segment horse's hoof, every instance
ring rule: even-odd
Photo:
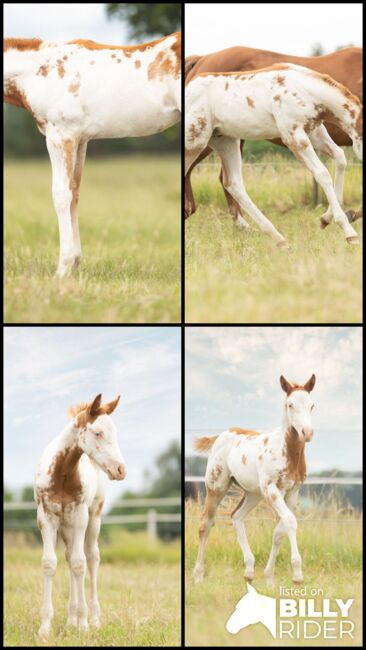
[[[346,238],[348,243],[352,245],[358,245],[359,243],[359,241],[358,236],[350,236]]]
[[[289,250],[290,248],[290,246],[286,240],[285,240],[277,243],[277,247],[284,250]]]
[[[322,217],[320,219],[320,225],[321,229],[325,229],[329,224],[329,222],[325,219]]]
[[[301,585],[303,582],[303,578],[296,578],[298,579],[293,579],[292,581],[294,585]]]
[[[346,212],[346,215],[348,219],[349,223],[351,223],[355,220],[355,216],[356,214],[354,210],[350,209]]]

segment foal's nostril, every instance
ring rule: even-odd
[[[121,463],[118,467],[118,472],[122,478],[124,478],[126,474],[126,470],[124,465],[122,464]]]

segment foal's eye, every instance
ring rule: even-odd
[[[100,432],[95,432],[96,437],[102,437],[102,433]]]
[[[314,407],[314,403],[311,407],[311,409],[312,411]]]
[[[288,404],[288,407],[291,408],[293,407],[293,404]]]

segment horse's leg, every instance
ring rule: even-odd
[[[75,167],[73,175],[72,190],[71,214],[74,243],[77,254],[74,264],[75,267],[80,263],[81,257],[81,250],[80,235],[79,231],[77,209],[79,198],[79,191],[82,173],[84,167],[87,147],[87,142],[83,142],[78,145]]]
[[[51,628],[51,624],[54,614],[52,599],[52,580],[57,568],[57,557],[55,552],[57,537],[57,533],[59,521],[55,515],[50,515],[45,512],[42,505],[38,505],[37,520],[38,526],[41,532],[43,543],[42,569],[44,580],[44,585],[43,602],[41,610],[41,625],[39,629],[39,635],[42,640],[47,641]]]
[[[277,555],[281,542],[283,538],[286,533],[282,520],[280,519],[275,527],[273,534],[272,546],[267,564],[264,573],[268,584],[272,586],[274,581],[275,564]],[[286,502],[291,511],[293,511],[297,502],[298,490],[293,491],[289,493],[290,494],[284,498]]]
[[[225,179],[225,170],[222,164],[220,172],[219,178],[224,191],[225,197],[226,198],[230,213],[233,218],[235,223],[244,229],[248,229],[251,227],[249,225],[243,217],[239,205],[231,195],[225,188],[226,183],[224,179]],[[244,144],[244,140],[240,140],[240,146],[241,158]]]
[[[358,209],[360,210],[354,211],[353,209],[349,209],[346,213],[346,215],[350,223],[352,223],[357,220],[361,218],[362,218],[362,206]]]
[[[235,527],[239,543],[243,553],[245,568],[244,576],[248,582],[254,578],[254,569],[255,559],[250,547],[246,534],[245,523],[245,518],[249,512],[253,509],[262,498],[262,493],[260,491],[244,494],[242,499],[231,514],[234,527]]]
[[[217,508],[220,502],[226,493],[227,489],[221,491],[213,490],[207,487],[207,493],[203,512],[202,512],[199,529],[199,547],[197,559],[194,569],[193,575],[194,575],[195,582],[199,582],[203,580],[204,574],[204,563],[205,547],[209,533],[213,524]]]
[[[86,504],[81,504],[75,507],[73,519],[73,538],[70,559],[71,569],[75,580],[78,604],[78,620],[79,628],[84,629],[88,629],[88,622],[87,618],[88,612],[87,604],[85,598],[84,583],[86,567],[86,558],[84,550],[84,546],[85,534],[87,529],[89,518],[88,508]]]
[[[90,513],[89,522],[85,538],[85,551],[90,578],[91,595],[89,605],[89,614],[91,627],[100,628],[100,607],[97,592],[97,576],[100,558],[98,543],[98,539],[101,523],[101,519],[100,515],[94,512]]]
[[[335,221],[342,230],[347,240],[351,244],[358,244],[358,238],[357,233],[348,221],[346,216],[340,205],[334,190],[331,177],[325,165],[321,162],[316,153],[306,132],[298,128],[295,133],[287,135],[287,141],[288,147],[300,161],[302,161],[312,173],[314,177],[324,190],[326,196]],[[283,133],[281,137],[286,138],[286,133]]]
[[[193,190],[191,184],[191,174],[194,168],[211,153],[212,153],[212,149],[207,147],[202,151],[193,163],[189,169],[185,177],[185,207],[186,217],[190,216],[196,211],[196,207],[194,199]]]
[[[78,610],[77,589],[75,577],[71,567],[71,556],[73,537],[73,527],[64,523],[60,529],[60,533],[65,545],[65,557],[69,566],[70,578],[70,594],[68,606],[68,611],[67,626],[77,626],[77,614]]]
[[[291,563],[293,571],[293,582],[297,584],[303,582],[302,565],[302,560],[298,550],[296,534],[297,526],[297,521],[295,516],[291,511],[277,487],[274,483],[269,483],[263,487],[263,493],[265,497],[277,513],[282,523],[282,528],[289,538],[291,550]]]
[[[261,230],[267,234],[276,242],[278,246],[284,247],[288,246],[286,240],[276,229],[273,225],[257,207],[252,201],[245,190],[241,170],[241,162],[240,145],[239,141],[225,136],[218,137],[214,135],[209,142],[210,146],[215,149],[220,157],[225,170],[225,177],[226,188],[243,210],[249,214],[257,224]]]
[[[68,139],[64,139],[57,133],[52,130],[46,134],[46,141],[52,167],[52,189],[54,205],[58,219],[60,242],[60,254],[57,275],[61,278],[71,271],[73,267],[77,264],[80,257],[80,245],[75,238],[72,218],[71,213],[71,206],[73,199],[74,170],[75,168],[78,144],[76,140]]]
[[[343,203],[343,195],[344,179],[347,162],[345,155],[342,149],[334,143],[323,124],[322,124],[308,135],[313,146],[316,150],[326,154],[334,160],[335,166],[335,170],[334,191],[340,205]],[[326,212],[320,217],[321,229],[327,227],[333,218],[331,207],[329,206]]]

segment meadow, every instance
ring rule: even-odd
[[[138,156],[99,159],[87,158],[81,185],[79,209],[79,219],[83,257],[80,268],[70,277],[59,281],[54,276],[58,260],[59,246],[58,227],[51,196],[51,168],[48,159],[6,161],[5,167],[5,229],[4,233],[5,247],[5,323],[178,323],[181,317],[181,248],[180,161],[178,156]]]
[[[211,531],[206,548],[206,574],[203,582],[195,585],[192,574],[197,552],[199,518],[202,508],[196,503],[188,501],[186,505],[185,552],[185,638],[187,646],[264,646],[268,647],[321,646],[362,646],[362,558],[362,521],[359,515],[333,507],[308,511],[298,516],[298,543],[303,562],[304,581],[302,588],[307,587],[307,599],[312,588],[323,589],[323,596],[332,600],[354,598],[350,616],[355,625],[354,641],[347,636],[342,640],[306,639],[273,638],[267,629],[261,624],[251,625],[233,635],[226,631],[226,623],[236,604],[247,592],[242,554],[230,519],[225,513],[232,511],[239,498],[219,508],[220,515]],[[247,533],[249,542],[256,559],[255,576],[252,584],[259,593],[274,597],[279,597],[279,587],[292,587],[289,543],[287,538],[282,543],[276,563],[275,588],[267,587],[263,572],[270,552],[272,536],[275,521],[273,515],[264,507],[258,507],[248,516]],[[316,605],[320,607],[321,599],[315,597]]]
[[[313,183],[311,173],[294,159],[286,158],[275,152],[270,152],[257,161],[260,165],[244,164],[243,174],[247,191],[255,203],[286,237],[290,245],[290,250],[277,249],[269,237],[260,231],[251,219],[247,217],[252,229],[245,233],[233,224],[218,177],[219,166],[213,157],[192,172],[192,183],[198,211],[185,222],[185,260],[186,322],[191,323],[344,323],[360,323],[362,319],[362,244],[358,247],[347,244],[339,227],[332,223],[325,231],[319,228],[319,219],[326,209],[325,198],[321,189],[319,195],[322,204],[313,207]],[[360,166],[349,166],[346,171],[344,199],[345,208],[358,208],[361,202],[362,171]],[[354,226],[361,239],[362,223],[360,219]],[[351,162],[355,162],[351,154],[346,153]]]
[[[53,647],[108,646],[180,646],[181,632],[180,597],[181,581],[180,542],[165,544],[159,541],[152,547],[144,533],[115,532],[108,544],[101,542],[101,562],[98,578],[98,594],[102,612],[102,629],[83,632],[66,626],[67,606],[69,595],[69,570],[64,555],[63,544],[58,545],[58,565],[53,584],[53,602],[55,613],[49,645]],[[5,546],[4,561],[5,565],[4,584],[4,646],[36,647],[44,645],[38,640],[37,632],[39,627],[43,588],[41,565],[42,546],[7,542]],[[86,581],[86,595],[88,600],[89,577]]]

